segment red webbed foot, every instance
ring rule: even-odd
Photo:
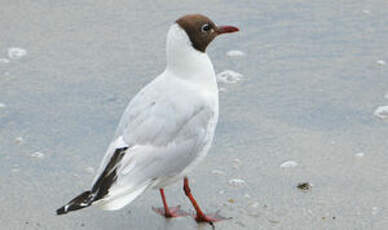
[[[178,217],[187,216],[190,214],[180,209],[180,205],[179,205],[175,207],[169,207],[168,211],[166,212],[165,208],[156,208],[154,207],[152,208],[153,210],[154,211],[162,216],[166,217],[167,218],[171,218]]]
[[[199,223],[208,223],[214,227],[214,222],[218,222],[219,221],[231,219],[231,217],[227,218],[220,215],[219,213],[220,211],[215,212],[217,213],[211,214],[206,214],[200,213],[202,214],[197,214],[193,215],[194,219]]]

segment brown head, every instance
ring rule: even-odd
[[[221,34],[236,32],[240,30],[236,27],[230,26],[216,26],[208,17],[198,14],[193,14],[191,15],[187,15],[180,18],[176,21],[179,26],[184,29],[190,39],[193,47],[199,51],[205,52],[207,47],[214,38]]]

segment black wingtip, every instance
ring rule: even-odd
[[[85,208],[91,205],[94,200],[94,197],[91,191],[85,191],[85,192],[79,195],[72,200],[64,206],[56,210],[57,215],[60,215],[65,214],[71,211],[75,211],[76,210]]]
[[[62,207],[56,210],[56,214],[58,215],[62,215],[67,213],[65,210],[65,206]]]
[[[116,171],[116,167],[123,157],[128,147],[125,147],[116,149],[108,164],[90,191],[86,191],[81,194],[77,196],[65,205],[62,207],[56,210],[57,215],[62,215],[72,211],[85,208],[89,206],[94,202],[98,200],[103,198],[108,193],[110,188],[117,178]]]

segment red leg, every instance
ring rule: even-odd
[[[196,211],[195,220],[198,222],[206,222],[212,225],[213,227],[213,222],[222,221],[220,220],[228,219],[218,215],[218,212],[212,215],[205,215],[200,208],[197,202],[194,198],[192,194],[189,186],[189,182],[187,177],[184,177],[184,186],[183,188],[186,195],[190,200],[192,204]]]
[[[186,216],[189,214],[185,212],[181,210],[180,211],[180,206],[173,207],[169,208],[166,199],[163,189],[160,189],[160,192],[163,204],[163,208],[154,208],[153,206],[153,210],[159,214],[167,218],[178,217],[182,216]]]

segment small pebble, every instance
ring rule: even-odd
[[[387,63],[383,60],[378,60],[377,63],[379,65],[384,65]]]
[[[36,158],[43,158],[44,157],[44,153],[39,152],[35,152],[31,154],[31,157]]]
[[[14,47],[10,48],[8,48],[8,57],[11,59],[19,59],[21,58],[27,54],[27,51],[25,49]]]
[[[299,183],[297,186],[298,189],[305,191],[311,190],[312,186],[313,185],[308,182],[302,182],[304,183]]]
[[[230,57],[235,57],[244,56],[245,54],[245,53],[239,50],[231,50],[227,52],[226,55]]]
[[[0,108],[5,108],[7,106],[3,103],[0,103]]]
[[[374,111],[374,115],[379,118],[382,119],[387,119],[388,117],[388,106],[380,106]]]
[[[226,70],[222,72],[217,74],[216,76],[217,80],[217,82],[229,84],[233,84],[236,83],[242,79],[242,74],[239,73],[231,70]]]
[[[218,193],[222,195],[223,194],[226,192],[224,190],[220,190]]]
[[[293,168],[297,166],[299,164],[295,161],[290,160],[290,161],[283,162],[280,166],[282,168]]]
[[[236,187],[239,187],[245,185],[246,182],[242,179],[241,179],[235,178],[237,179],[233,179],[229,180],[229,185]]]

